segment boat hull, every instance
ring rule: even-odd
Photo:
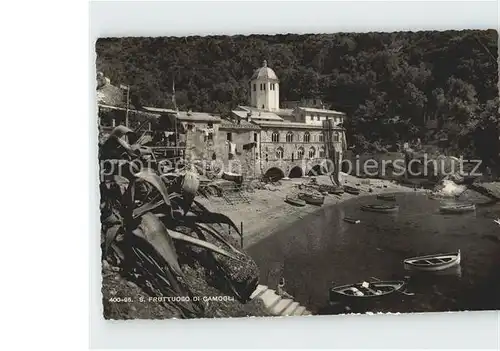
[[[444,206],[440,207],[440,212],[444,214],[461,214],[475,211],[475,205],[468,205],[464,206]]]
[[[306,205],[306,202],[304,200],[296,198],[292,198],[288,197],[284,201],[290,204],[295,206],[302,207]]]
[[[389,206],[391,207],[384,206],[368,205],[366,206],[362,206],[361,209],[363,211],[371,212],[384,213],[391,213],[396,212],[400,209],[399,208],[398,206]]]
[[[432,271],[439,271],[451,268],[456,266],[460,264],[461,260],[461,255],[459,251],[458,253],[454,253],[422,256],[410,258],[403,260],[404,268],[408,270],[423,271],[431,272]],[[445,262],[438,262],[443,261]]]
[[[379,194],[378,196],[377,194],[377,199],[387,201],[395,201],[396,199],[395,195],[389,195]]]
[[[346,186],[344,188],[344,192],[354,195],[359,195],[360,193],[360,189],[355,188]]]
[[[360,296],[354,294],[350,294],[349,291],[350,288],[354,287],[362,292],[368,292],[359,284],[350,284],[331,288],[329,292],[329,297],[330,303],[341,302],[363,301],[368,300],[379,300],[386,299],[393,295],[396,292],[401,290],[405,285],[405,281],[378,281],[376,282],[370,282],[369,284],[373,290],[378,289],[382,289],[383,292],[380,294],[367,294]]]
[[[324,196],[322,195],[316,195],[304,193],[300,193],[302,194],[299,194],[298,198],[305,201],[306,203],[319,206],[323,205],[324,201]]]

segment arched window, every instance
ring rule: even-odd
[[[299,147],[297,151],[297,158],[299,159],[303,159],[304,155],[304,148],[300,147]]]
[[[288,132],[286,136],[286,142],[293,142],[293,134],[292,132]]]
[[[311,159],[315,157],[316,153],[316,149],[313,147],[312,146],[309,150],[309,158],[311,158]]]
[[[323,147],[321,147],[319,151],[319,157],[321,158],[325,158],[325,148]]]
[[[304,142],[308,143],[309,141],[310,143],[310,134],[309,132],[305,132],[304,135]]]
[[[273,132],[272,135],[272,142],[276,142],[275,143],[279,142],[279,133],[277,132]]]
[[[277,159],[283,159],[284,155],[284,151],[282,147],[278,147],[276,150],[276,155]]]
[[[320,142],[324,142],[324,135],[323,134],[319,134],[318,137],[318,141]]]

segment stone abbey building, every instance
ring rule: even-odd
[[[254,131],[255,157],[257,175],[274,174],[279,177],[297,177],[306,175],[313,169],[318,170],[326,158],[340,165],[343,152],[346,148],[346,141],[343,125],[345,114],[337,111],[326,109],[322,106],[310,107],[297,104],[292,108],[280,108],[279,89],[279,80],[274,71],[264,61],[262,67],[256,69],[249,83],[250,94],[249,98],[250,106],[240,106],[231,112],[234,120],[248,122],[260,128]],[[231,138],[228,133],[227,138]]]
[[[227,171],[242,172],[246,178],[255,178],[267,175],[272,178],[291,177],[300,177],[309,174],[312,170],[317,173],[328,165],[325,160],[333,161],[335,171],[339,170],[343,154],[347,147],[343,124],[346,114],[333,110],[325,109],[320,99],[312,99],[299,102],[284,102],[285,108],[281,108],[279,95],[280,83],[275,73],[264,60],[262,67],[255,70],[249,82],[249,106],[239,106],[232,111],[230,118],[223,118],[206,112],[179,111],[175,109],[144,107],[133,113],[127,107],[127,111],[122,107],[113,107],[105,105],[99,94],[112,87],[109,83],[98,88],[98,101],[101,129],[106,125],[113,127],[126,121],[132,128],[138,124],[148,126],[140,132],[151,133],[151,139],[156,141],[159,135],[162,142],[151,143],[152,148],[157,151],[160,158],[179,157],[189,160],[200,160],[216,162]],[[116,113],[105,118],[101,110],[113,108]],[[135,115],[150,119],[150,123],[135,121]],[[173,120],[169,127],[162,128],[160,121]],[[126,119],[125,114],[131,117]]]

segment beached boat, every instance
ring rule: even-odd
[[[460,264],[461,258],[461,253],[459,249],[458,252],[432,255],[423,256],[408,258],[403,261],[405,269],[411,270],[430,271],[438,271],[446,269]]]
[[[379,194],[377,195],[377,199],[378,199],[386,201],[395,201],[396,199],[396,198],[395,194]]]
[[[361,206],[361,210],[363,211],[367,211],[385,213],[390,213],[395,212],[399,210],[399,206],[397,205],[385,205],[373,204],[371,205],[367,205]]]
[[[327,191],[330,195],[331,194],[339,195],[344,193],[344,191],[342,187],[339,187],[331,185],[325,184],[321,184],[320,186],[319,184],[318,190],[321,192]]]
[[[303,192],[299,193],[298,198],[305,201],[306,203],[316,205],[321,205],[324,203],[324,199],[325,197],[323,195],[310,192]]]
[[[345,192],[354,195],[359,195],[361,189],[353,187],[349,186],[344,186],[343,188]]]
[[[347,300],[359,299],[380,298],[387,296],[395,292],[402,290],[406,283],[405,281],[396,281],[375,281],[344,285],[330,288],[329,295],[330,301]]]
[[[360,223],[360,220],[358,219],[353,218],[349,217],[344,217],[344,221],[348,222],[349,223],[356,224]]]
[[[439,207],[441,213],[452,214],[461,214],[463,213],[475,211],[475,204],[446,204]]]
[[[292,205],[302,207],[306,205],[306,202],[303,200],[296,197],[288,196],[285,198],[285,202],[286,202]]]
[[[222,177],[222,179],[235,182],[241,183],[243,180],[243,176],[240,174],[229,172],[223,172]]]

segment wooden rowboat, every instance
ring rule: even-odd
[[[383,205],[373,204],[371,205],[367,205],[361,206],[361,210],[364,211],[376,212],[383,213],[390,213],[395,212],[399,210],[399,206],[397,205]]]
[[[406,282],[404,281],[373,281],[371,282],[366,282],[344,285],[330,288],[329,295],[330,301],[364,299],[369,299],[382,298],[400,290],[405,286]]]
[[[358,188],[347,186],[345,186],[343,187],[345,192],[353,195],[359,195],[360,191],[360,189]]]
[[[306,205],[306,202],[303,200],[296,197],[287,196],[284,201],[292,205],[302,207]]]
[[[446,269],[460,264],[461,258],[461,253],[459,249],[458,252],[423,256],[408,258],[403,261],[405,269],[411,270],[430,271],[438,271]]]
[[[440,211],[441,213],[452,214],[461,214],[463,213],[475,211],[475,204],[446,204],[448,205],[444,205],[440,206]]]
[[[396,198],[395,194],[379,194],[377,195],[377,199],[378,199],[386,201],[395,201],[396,199]]]
[[[318,189],[320,192],[324,192],[325,191],[331,194],[339,195],[344,193],[344,191],[342,187],[339,187],[331,185],[326,184],[323,184],[319,185]]]
[[[303,193],[299,193],[298,198],[305,201],[306,203],[314,205],[318,205],[321,206],[324,202],[324,196],[320,194],[318,194],[307,192],[301,192]]]

